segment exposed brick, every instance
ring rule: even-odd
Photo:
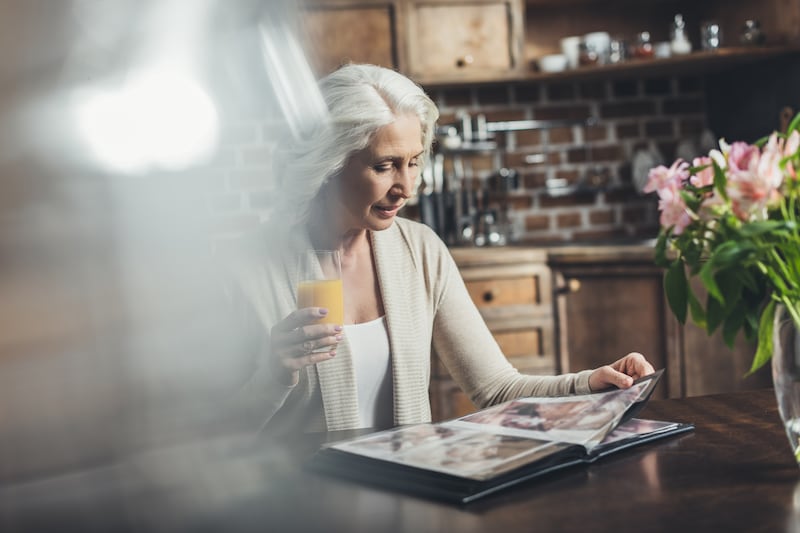
[[[580,181],[581,177],[581,173],[576,170],[557,170],[554,176],[558,179],[563,179],[571,184],[575,184]]]
[[[451,112],[441,112],[437,123],[444,125],[445,124],[453,124],[457,123],[456,114]]]
[[[545,172],[535,172],[531,173],[527,173],[522,175],[522,184],[523,188],[528,189],[535,189],[539,188],[544,187],[546,183],[547,175]]]
[[[701,113],[705,111],[705,104],[703,100],[699,98],[685,98],[683,99],[671,99],[663,101],[663,112],[666,114],[678,114]]]
[[[622,213],[622,218],[623,222],[637,223],[647,219],[647,209],[643,206],[636,206],[623,206]]]
[[[525,217],[525,226],[526,230],[544,230],[549,229],[550,225],[550,220],[549,216],[536,214],[538,215],[530,215]]]
[[[590,160],[595,161],[612,161],[621,160],[623,156],[622,148],[618,145],[614,145],[610,146],[594,146],[590,147]]]
[[[505,110],[490,110],[485,112],[484,114],[488,122],[507,121],[516,121],[525,119],[525,114],[523,110],[519,109],[507,109]]]
[[[589,220],[590,224],[595,225],[604,225],[613,224],[614,220],[614,211],[610,209],[604,209],[602,210],[597,210],[589,212]]]
[[[541,130],[525,130],[515,132],[516,140],[518,146],[537,146],[542,144],[542,134]]]
[[[506,85],[493,85],[491,86],[478,87],[476,90],[476,94],[479,105],[505,105],[510,103],[509,90]]]
[[[588,149],[584,147],[579,148],[575,148],[567,150],[566,153],[567,161],[571,163],[579,163],[588,161],[589,159]]]
[[[442,90],[442,95],[445,105],[449,107],[467,107],[472,105],[472,96],[470,88],[453,88],[451,89]]]
[[[603,103],[600,107],[600,114],[602,118],[619,118],[643,116],[649,116],[655,114],[656,110],[655,102],[648,100],[641,100],[639,101],[612,103]]]
[[[635,201],[641,199],[641,197],[633,187],[623,187],[610,190],[604,192],[606,203],[623,203]]]
[[[646,95],[666,95],[672,93],[672,81],[668,78],[655,78],[653,79],[648,79],[644,81],[644,91]]]
[[[571,127],[562,127],[558,128],[553,128],[548,131],[549,138],[549,142],[556,144],[572,143],[574,139],[572,129]]]
[[[600,230],[595,229],[587,230],[576,230],[573,234],[573,239],[577,241],[596,242],[609,241],[626,237],[626,232],[621,228],[612,228]]]
[[[533,204],[533,200],[530,194],[524,193],[526,194],[516,194],[507,196],[506,199],[510,207],[515,210],[522,210],[531,208]]]
[[[666,160],[665,163],[668,165],[672,163],[676,156],[677,141],[664,140],[657,143],[657,147],[660,152]]]
[[[702,78],[698,77],[688,77],[684,78],[680,78],[678,81],[678,89],[680,93],[697,93],[703,91],[703,82]]]
[[[629,123],[621,123],[616,125],[616,137],[619,139],[623,139],[636,138],[640,137],[640,128],[639,123],[635,122]]]
[[[544,208],[553,207],[562,207],[582,205],[591,205],[595,203],[596,195],[593,191],[580,191],[573,194],[558,196],[542,195],[539,199],[540,206]]]
[[[577,212],[572,213],[562,213],[557,215],[556,219],[557,227],[562,228],[569,228],[580,227],[582,224],[582,220],[581,213]]]
[[[556,106],[540,107],[535,109],[534,114],[535,118],[539,120],[586,120],[590,115],[590,110],[588,105],[579,104],[581,105],[561,106]]]
[[[644,126],[646,137],[665,136],[670,136],[674,134],[674,130],[672,121],[666,120],[655,120],[646,122]]]
[[[465,164],[468,164],[472,166],[473,171],[479,172],[492,170],[496,168],[492,154],[471,154],[469,155],[465,155],[464,160]]]
[[[630,97],[638,95],[638,82],[635,80],[619,80],[612,83],[612,93],[615,97],[620,98]]]
[[[506,153],[505,162],[505,167],[516,168],[528,166],[551,165],[557,165],[561,163],[559,152],[551,152],[545,153],[545,161],[541,163],[531,163],[525,160],[530,155],[538,155],[538,152],[525,151],[527,152]]]
[[[591,81],[587,82],[581,83],[579,87],[579,93],[582,98],[601,100],[607,98],[607,94],[606,83],[603,81]]]
[[[558,83],[546,86],[546,93],[549,101],[553,101],[574,100],[576,97],[576,88],[574,83]]]
[[[706,123],[704,119],[689,118],[679,120],[678,131],[679,135],[683,136],[690,135],[698,135],[706,128]]]
[[[599,141],[605,141],[608,137],[608,130],[607,126],[603,125],[596,125],[583,128],[583,134],[584,140],[588,142]]]
[[[541,90],[540,85],[524,84],[514,86],[515,99],[517,102],[528,103],[534,103],[541,100]]]

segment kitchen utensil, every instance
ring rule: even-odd
[[[542,72],[560,72],[566,69],[568,64],[568,59],[566,55],[562,54],[551,54],[540,57],[538,61],[539,67]]]

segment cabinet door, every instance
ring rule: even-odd
[[[369,63],[391,68],[399,68],[395,43],[395,8],[393,3],[363,3],[351,5],[333,2],[323,5],[307,5],[301,13],[305,50],[314,73],[320,77],[349,62],[360,63]]]
[[[594,368],[610,363],[632,351],[643,353],[656,369],[667,368],[666,378],[658,387],[654,394],[661,399],[671,395],[673,382],[680,379],[671,370],[678,370],[669,364],[666,345],[665,320],[665,302],[662,286],[662,270],[654,266],[629,264],[609,264],[605,265],[584,265],[559,267],[556,272],[558,342],[559,360],[562,372],[571,372]]]
[[[407,39],[409,70],[412,76],[426,79],[471,77],[510,71],[520,66],[522,35],[522,3],[516,0],[478,2],[471,0],[448,2],[434,0],[429,2],[411,2],[409,7]]]

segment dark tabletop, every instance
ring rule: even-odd
[[[449,505],[321,476],[302,467],[322,441],[350,437],[353,431],[307,436],[286,443],[240,436],[226,436],[144,452],[115,463],[0,486],[0,531],[60,530],[65,531],[367,531],[372,532],[415,531],[499,532],[510,531],[800,531],[800,474],[778,416],[772,389],[675,400],[651,401],[640,417],[694,423],[696,431],[618,453],[589,466],[576,467],[541,478],[465,506]]]

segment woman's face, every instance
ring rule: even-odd
[[[423,147],[420,121],[416,115],[406,114],[397,117],[395,121],[379,129],[370,145],[350,157],[338,178],[334,178],[336,201],[342,209],[343,222],[347,230],[360,229],[379,231],[390,227],[397,213],[412,195],[421,162]]]

